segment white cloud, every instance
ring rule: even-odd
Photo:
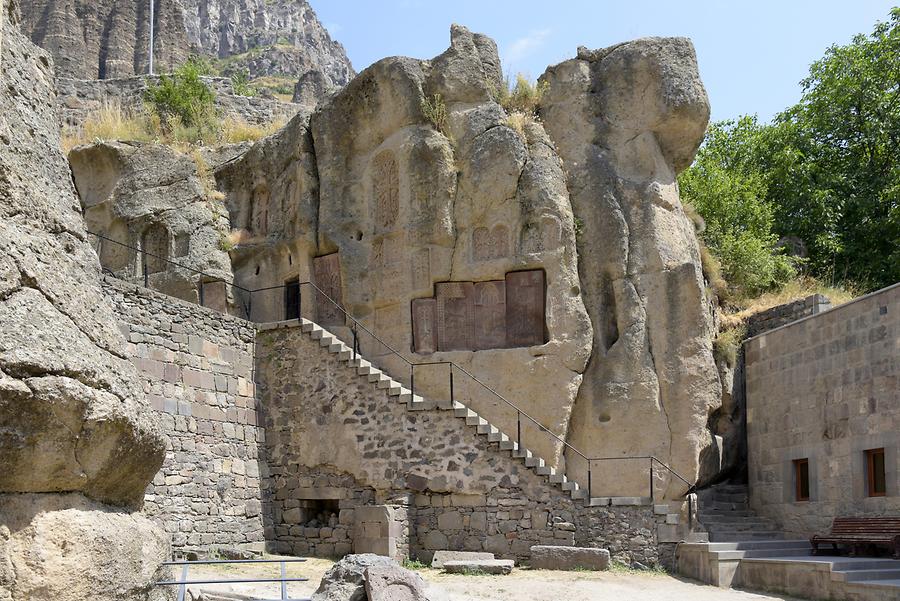
[[[503,53],[502,58],[509,63],[516,63],[532,54],[542,46],[551,33],[550,29],[534,30],[526,36],[515,40],[506,47]]]

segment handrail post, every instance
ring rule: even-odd
[[[414,381],[415,373],[415,364],[410,364],[410,387],[411,397],[415,397],[415,379]]]
[[[454,387],[453,362],[449,363],[449,378],[450,392],[450,396],[451,408],[455,402]]]
[[[588,465],[587,482],[588,482],[587,486],[588,502],[589,502],[592,495],[592,460],[588,458]]]
[[[652,456],[649,461],[649,469],[650,487],[649,485],[651,504],[652,504],[654,500],[654,493],[653,470],[653,464],[654,460]]]
[[[517,442],[519,449],[520,454],[523,450],[522,443],[521,420],[521,411],[517,408]]]
[[[352,330],[353,339],[352,340],[352,356],[354,364],[357,358],[357,329],[355,321]]]
[[[147,255],[145,251],[142,251],[142,270],[144,283],[144,287],[149,289],[149,276],[147,264]]]
[[[286,565],[284,561],[280,561],[281,580],[280,584],[281,592],[281,600],[288,600],[287,592],[286,571]]]
[[[204,299],[204,283],[201,277],[198,281],[198,286],[199,306],[205,306]]]

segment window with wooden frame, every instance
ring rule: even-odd
[[[866,461],[867,481],[867,494],[871,497],[878,497],[886,495],[886,483],[885,460],[884,448],[865,450]]]
[[[802,502],[809,501],[810,495],[809,466],[809,460],[805,458],[793,460],[794,471],[795,493],[795,501]]]

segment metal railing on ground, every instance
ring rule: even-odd
[[[180,580],[161,581],[152,583],[156,586],[178,586],[177,595],[177,601],[185,601],[188,585],[233,584],[253,584],[280,583],[280,597],[276,600],[258,599],[254,601],[308,601],[308,599],[288,598],[287,586],[288,582],[306,582],[309,578],[301,577],[286,577],[286,563],[293,563],[306,562],[304,558],[271,560],[261,559],[231,560],[209,560],[175,561],[162,562],[162,565],[171,566],[182,566]],[[190,567],[202,565],[270,564],[280,563],[280,578],[208,578],[202,577],[195,580],[188,580]]]
[[[694,485],[664,462],[652,455],[630,456],[589,457],[521,408],[454,361],[447,360],[415,362],[386,342],[352,315],[339,303],[313,282],[295,280],[287,284],[251,289],[238,285],[234,281],[218,277],[93,232],[87,232],[101,241],[98,255],[102,257],[102,244],[113,244],[135,253],[135,259],[140,258],[140,276],[135,277],[134,260],[130,269],[133,275],[129,278],[121,273],[129,268],[117,272],[104,269],[109,275],[127,280],[142,280],[145,287],[151,288],[153,274],[147,272],[148,257],[197,275],[198,298],[201,305],[207,306],[205,288],[213,284],[223,284],[231,287],[235,297],[241,296],[240,307],[246,319],[254,321],[254,299],[270,308],[279,305],[278,299],[271,300],[276,291],[281,291],[282,303],[281,319],[274,318],[269,311],[264,322],[302,318],[304,300],[309,298],[303,292],[303,286],[310,287],[313,302],[306,312],[325,313],[333,319],[335,310],[341,323],[322,323],[318,325],[349,329],[353,359],[360,356],[361,341],[370,340],[373,349],[386,351],[373,354],[383,358],[387,356],[399,359],[399,365],[406,367],[410,392],[416,395],[416,368],[437,367],[447,368],[449,399],[451,405],[456,401],[459,378],[463,378],[471,390],[473,386],[515,415],[515,441],[520,449],[526,448],[529,441],[528,432],[548,437],[544,442],[564,452],[567,464],[565,472],[570,475],[576,471],[574,463],[581,462],[585,472],[588,497],[627,496],[644,496],[640,495],[594,495],[594,469],[596,465],[607,465],[612,462],[626,462],[645,461],[648,468],[648,498],[656,499],[656,476],[658,467],[688,488],[679,496],[685,496],[694,491]]]

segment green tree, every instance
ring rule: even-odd
[[[146,99],[151,111],[158,115],[163,129],[169,133],[174,129],[183,128],[194,130],[196,139],[205,138],[211,133],[218,131],[219,126],[215,108],[215,93],[200,79],[205,70],[204,64],[193,59],[189,60],[169,75],[161,75],[158,84],[150,84],[146,94]]]
[[[812,64],[809,76],[802,82],[803,93],[801,101],[778,116],[762,138],[757,157],[761,169],[767,173],[768,198],[775,210],[775,229],[779,234],[800,236],[809,250],[811,267],[815,275],[852,280],[873,288],[900,281],[900,9],[892,10],[890,21],[878,23],[870,36],[857,35],[848,46],[831,46],[822,59]]]
[[[773,208],[766,200],[768,187],[766,174],[758,166],[758,152],[767,128],[757,123],[756,117],[743,117],[738,120],[715,123],[709,128],[704,142],[693,165],[678,177],[682,196],[703,218],[705,224],[701,238],[721,264],[722,273],[729,286],[729,292],[735,296],[753,296],[765,290],[778,286],[794,276],[792,261],[776,249],[777,235],[773,232],[774,218]]]

